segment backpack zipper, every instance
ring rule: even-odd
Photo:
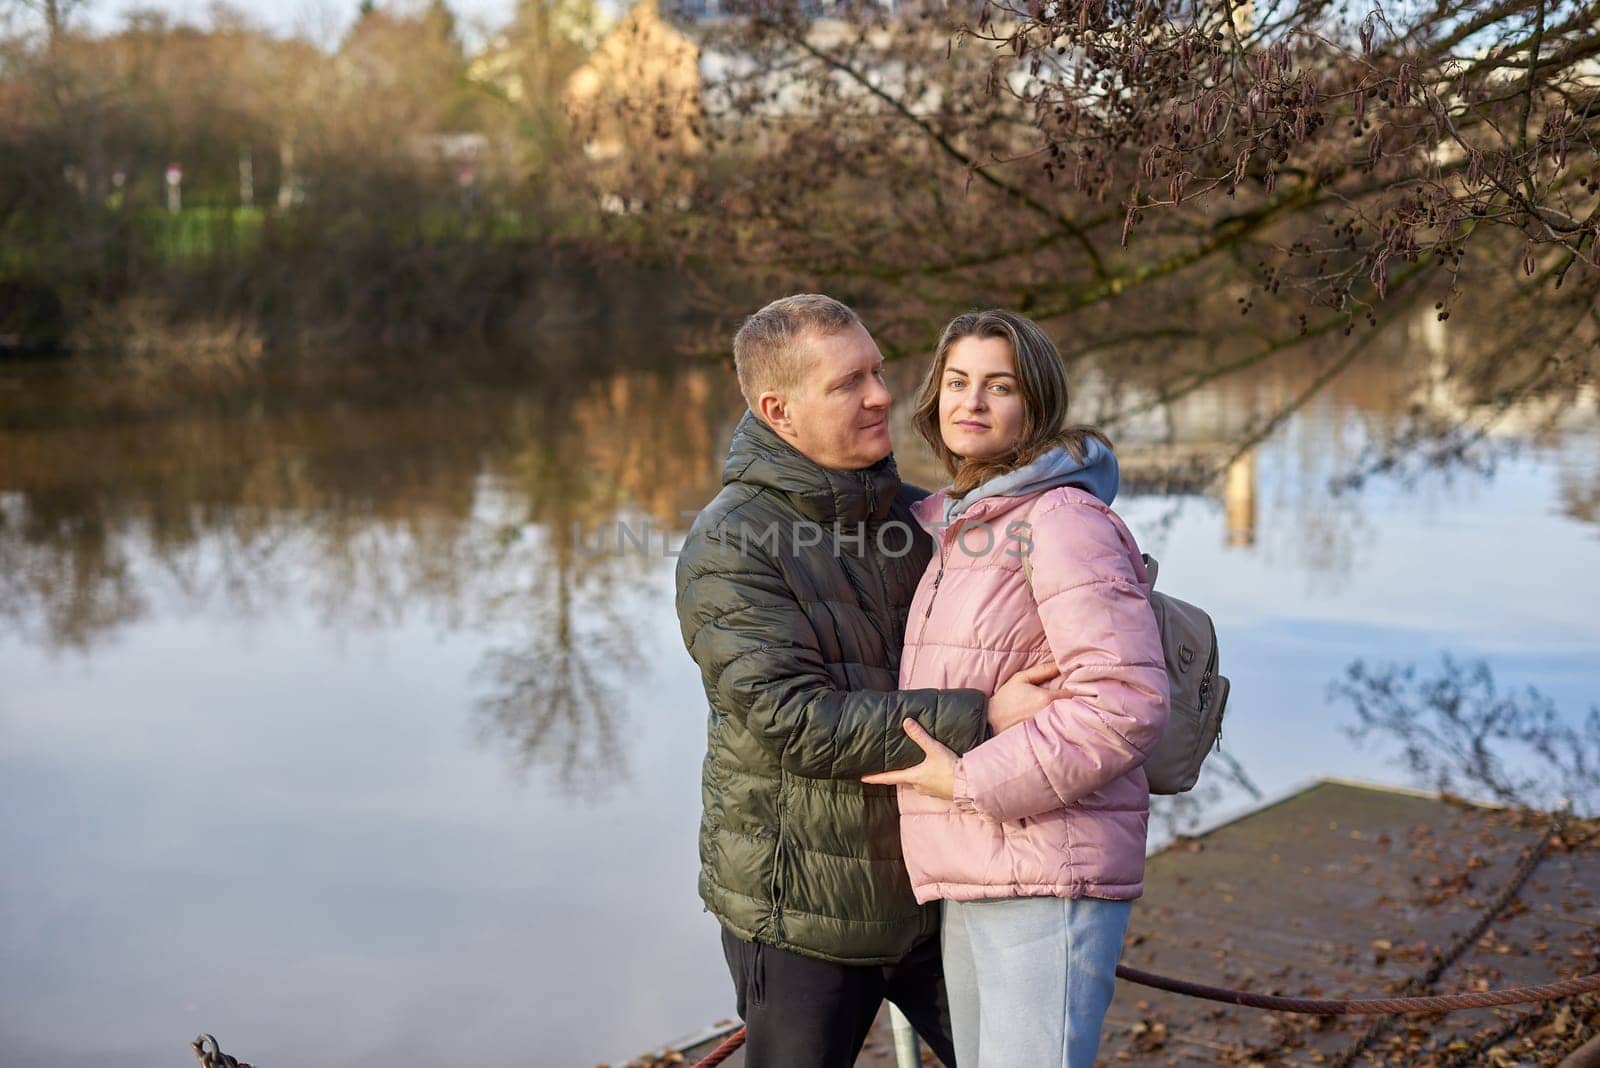
[[[1212,633],[1212,650],[1201,681],[1197,714],[1202,725],[1205,721],[1205,716],[1218,668],[1218,660],[1214,627]],[[1220,751],[1223,725],[1219,716],[1217,736],[1214,745],[1214,751]]]
[[[1213,679],[1211,672],[1207,671],[1202,677],[1200,685],[1198,698],[1197,717],[1203,725]],[[1220,750],[1221,735],[1220,722],[1218,734],[1213,748]]]

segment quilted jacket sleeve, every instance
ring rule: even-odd
[[[1120,523],[1101,508],[1062,495],[1042,497],[1033,514],[1032,586],[1049,647],[1069,697],[1057,700],[1037,717],[998,734],[961,758],[956,768],[955,804],[997,821],[1016,820],[1071,805],[1139,766],[1160,738],[1167,718],[1168,686],[1160,638],[1147,593],[1136,574]]]
[[[712,707],[740,722],[790,773],[815,778],[849,778],[912,766],[924,757],[901,728],[904,717],[916,718],[935,737],[959,753],[972,749],[987,735],[986,695],[978,690],[844,690],[836,687],[828,672],[815,631],[775,563],[747,546],[735,547],[712,529],[692,531],[680,555],[677,570],[677,610],[686,647],[699,666]]]

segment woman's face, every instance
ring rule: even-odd
[[[965,337],[954,343],[947,354],[940,385],[940,429],[945,446],[958,456],[971,460],[989,459],[1009,452],[1021,440],[1024,424],[1024,404],[1015,369],[1011,344],[1003,338]]]

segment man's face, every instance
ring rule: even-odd
[[[774,422],[775,429],[804,455],[822,466],[837,470],[858,470],[872,466],[891,452],[888,418],[892,398],[883,380],[883,357],[867,330],[858,324],[845,331],[829,336],[807,335],[799,343],[807,363],[797,388],[783,400],[786,419]]]

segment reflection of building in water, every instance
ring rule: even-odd
[[[1518,391],[1517,382],[1539,378],[1545,348],[1531,347],[1523,337],[1517,337],[1506,359],[1497,359],[1488,374],[1470,349],[1483,340],[1464,328],[1453,332],[1431,306],[1420,307],[1407,322],[1407,336],[1427,354],[1427,360],[1404,399],[1414,413],[1442,426],[1481,426],[1486,436],[1499,439],[1534,438],[1591,426],[1600,412],[1600,392],[1591,381],[1570,389],[1539,387]]]
[[[1257,464],[1255,448],[1236,455],[1236,446],[1226,440],[1171,443],[1120,442],[1117,449],[1125,492],[1148,496],[1179,495],[1221,495],[1226,517],[1226,544],[1230,547],[1249,547],[1255,544],[1257,523]]]
[[[1117,448],[1125,482],[1132,492],[1151,494],[1220,494],[1226,518],[1225,543],[1230,547],[1246,548],[1255,545],[1258,519],[1257,500],[1258,465],[1255,448],[1239,451],[1239,443],[1248,437],[1259,412],[1255,397],[1235,391],[1218,389],[1190,394],[1153,412],[1144,425],[1132,427]]]
[[[603,523],[636,509],[667,527],[687,527],[683,512],[704,505],[714,495],[719,484],[721,442],[715,441],[715,390],[711,373],[699,367],[664,375],[651,373],[619,373],[574,407],[572,443],[582,450],[583,461],[609,488],[596,502],[602,507],[578,518]]]
[[[1223,496],[1227,520],[1227,543],[1229,547],[1249,547],[1255,543],[1257,516],[1257,467],[1256,450],[1250,449],[1229,463],[1224,479]]]
[[[1421,381],[1409,394],[1415,411],[1445,426],[1482,426],[1486,437],[1501,439],[1538,439],[1556,433],[1592,427],[1600,408],[1600,392],[1593,383],[1584,383],[1571,392],[1559,389],[1525,392],[1511,399],[1496,395],[1497,389],[1471,381],[1456,372],[1447,356],[1440,354],[1431,359]]]

